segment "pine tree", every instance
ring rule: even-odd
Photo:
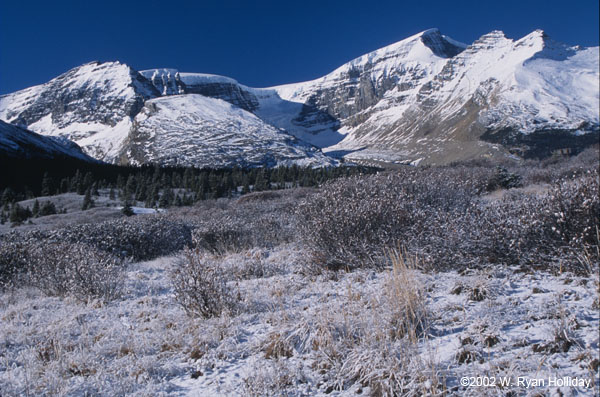
[[[70,191],[70,185],[69,180],[68,178],[64,178],[61,180],[60,187],[60,192],[63,193]]]
[[[4,189],[1,199],[2,204],[5,205],[12,203],[15,199],[15,192],[9,187],[8,187]]]
[[[54,192],[53,185],[53,181],[52,179],[47,172],[45,172],[43,177],[41,187],[41,195],[44,196],[49,196],[53,194]]]
[[[124,215],[129,217],[130,216],[134,215],[134,212],[129,201],[125,201],[123,207],[121,211]]]
[[[260,191],[267,190],[268,188],[267,181],[265,177],[264,172],[260,171],[257,174],[253,190],[256,191]]]
[[[125,182],[125,181],[122,175],[120,173],[117,177],[116,186],[119,190],[124,188]]]
[[[32,216],[31,210],[27,207],[25,208],[21,207],[18,203],[14,203],[12,207],[10,215],[10,219],[11,223],[15,224],[19,224]]]
[[[32,214],[34,217],[38,217],[39,215],[40,210],[40,206],[38,200],[36,199],[33,206],[32,210]]]
[[[91,198],[91,188],[90,188],[86,190],[82,206],[82,210],[84,211],[94,207],[94,203],[92,199]]]
[[[41,207],[39,211],[39,215],[41,216],[45,216],[55,214],[57,213],[57,210],[53,202],[49,201],[46,201]]]
[[[77,194],[82,195],[85,193],[85,187],[83,182],[83,178],[80,171],[78,170],[77,170],[75,175],[71,184],[71,189],[73,189],[74,188],[77,193]]]
[[[85,175],[83,181],[83,187],[85,190],[89,189],[92,185],[94,181],[94,179],[92,173],[88,171]]]
[[[159,207],[162,208],[167,208],[172,204],[173,200],[173,191],[169,188],[165,189],[164,189],[159,201]]]
[[[109,199],[111,200],[115,200],[115,193],[113,188],[111,186],[109,193]]]

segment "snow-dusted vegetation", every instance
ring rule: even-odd
[[[589,151],[569,160],[498,167],[484,163],[426,168],[412,168],[335,180],[318,188],[252,193],[237,198],[202,201],[193,207],[176,208],[162,214],[145,214],[101,223],[79,224],[55,230],[11,232],[0,237],[0,392],[1,396],[44,395],[239,396],[370,395],[597,395],[600,387],[599,349],[600,283],[598,276],[598,151]]]

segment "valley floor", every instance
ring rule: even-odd
[[[168,270],[179,260],[176,255],[133,264],[127,270],[126,287],[121,298],[107,304],[96,301],[82,304],[70,299],[48,298],[32,288],[8,291],[0,295],[0,395],[5,396],[59,395],[216,396],[250,395],[329,396],[385,394],[391,387],[408,395],[508,395],[597,395],[600,389],[599,368],[600,283],[597,277],[580,277],[569,274],[523,273],[511,268],[457,272],[429,273],[404,269],[423,299],[426,320],[423,334],[419,338],[389,337],[395,322],[394,270],[366,270],[317,276],[301,274],[304,254],[294,243],[271,249],[255,249],[218,257],[239,300],[235,311],[207,320],[190,318],[175,301]],[[569,385],[554,386],[552,381],[568,378]],[[572,382],[590,382],[585,386],[572,386]],[[480,382],[491,386],[464,386]]]

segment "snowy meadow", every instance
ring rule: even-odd
[[[600,390],[600,323],[598,150],[589,150],[576,157],[498,166],[482,162],[442,167],[412,167],[327,182],[318,188],[259,192],[228,199],[210,200],[156,214],[143,214],[98,222],[8,232],[0,236],[0,396],[268,396],[422,396],[489,396],[597,395]]]

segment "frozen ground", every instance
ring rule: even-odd
[[[390,270],[379,272],[370,270],[315,276],[301,274],[304,253],[294,245],[285,245],[269,250],[250,250],[218,257],[224,273],[239,299],[237,310],[208,320],[189,318],[175,302],[168,269],[177,264],[177,256],[130,264],[122,297],[108,304],[95,301],[84,304],[68,299],[49,298],[30,288],[0,294],[0,392],[2,396],[51,395],[222,396],[249,395],[330,396],[378,394],[390,383],[401,387],[404,394],[490,395],[576,395],[597,395],[599,390],[599,306],[600,288],[598,277],[577,277],[570,274],[522,273],[508,268],[431,274],[414,271],[407,275],[412,288],[422,294],[427,319],[424,335],[414,340],[393,334],[395,309],[402,304],[393,293],[395,274]],[[461,387],[461,377],[495,376],[496,387]],[[550,379],[568,377],[590,382],[590,387],[549,386]],[[499,386],[500,377],[510,377],[510,385]]]

